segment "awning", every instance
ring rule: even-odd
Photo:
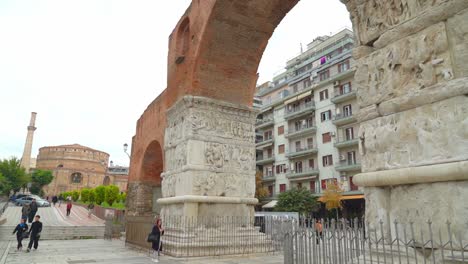
[[[342,200],[349,200],[360,199],[364,199],[364,195],[362,194],[360,195],[353,195],[343,196],[339,199]],[[324,202],[323,196],[322,196],[318,198],[318,201],[323,202]]]
[[[270,208],[274,208],[276,205],[278,201],[277,200],[273,200],[271,201],[261,207],[264,208],[268,208],[266,209]]]
[[[308,91],[306,92],[301,94],[293,97],[293,98],[290,99],[285,101],[284,104],[287,105],[291,103],[306,97],[310,95],[311,95],[312,91]]]

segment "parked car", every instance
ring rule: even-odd
[[[24,197],[30,196],[27,194],[15,194],[17,195],[13,195],[10,197],[10,201],[15,202],[17,198],[18,199]]]
[[[23,198],[16,199],[15,203],[19,206],[23,206],[24,204],[28,204],[32,203],[32,200],[35,199],[36,199],[36,204],[37,202],[38,207],[49,207],[50,205],[51,204],[47,201],[40,198],[39,198],[32,196],[27,196],[25,197],[21,197]]]

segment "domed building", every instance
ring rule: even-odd
[[[67,191],[79,190],[86,187],[93,188],[100,185],[107,184],[112,184],[113,180],[105,176],[108,170],[109,154],[101,151],[77,144],[72,145],[50,146],[40,148],[36,163],[36,169],[49,170],[53,172],[54,179],[50,184],[43,189],[46,195],[55,195]]]

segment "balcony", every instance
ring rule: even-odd
[[[352,99],[356,98],[356,91],[351,91],[347,92],[344,93],[340,94],[338,93],[340,92],[335,93],[338,94],[332,98],[331,97],[331,102],[335,103],[335,104],[339,103]]]
[[[276,178],[274,174],[272,173],[270,174],[264,174],[263,178],[262,176],[262,181],[265,182],[271,182],[276,180]]]
[[[311,178],[315,178],[318,174],[319,176],[319,172],[317,169],[313,168],[306,168],[296,171],[292,171],[286,174],[286,177],[291,180],[302,180]]]
[[[359,139],[357,138],[348,139],[344,138],[345,139],[339,139],[335,144],[334,142],[334,147],[339,148],[343,148],[347,147],[356,146],[359,144]]]
[[[262,149],[266,147],[272,146],[274,141],[274,138],[272,137],[264,139],[263,139],[257,142],[256,143],[256,148],[258,149]]]
[[[350,161],[345,161],[342,161],[335,167],[336,171],[343,172],[347,172],[361,170],[361,165],[359,162],[348,160]]]
[[[258,157],[256,161],[256,164],[259,165],[263,165],[273,163],[275,160],[275,156],[273,155],[269,156],[263,157]]]
[[[345,115],[341,114],[338,114],[334,116],[332,123],[338,126],[349,124],[357,121],[354,115],[350,114]]]
[[[256,128],[259,129],[274,125],[274,119],[272,118],[267,118],[263,119],[257,119],[255,125]]]
[[[310,133],[315,133],[317,128],[316,128],[315,124],[307,124],[296,128],[295,127],[288,129],[288,131],[286,135],[284,136],[287,138],[294,138],[309,134]]]
[[[287,120],[300,117],[307,114],[312,113],[315,111],[315,105],[313,101],[309,102],[304,104],[302,104],[298,107],[292,108],[291,110],[287,110],[284,117]]]
[[[294,150],[289,152],[286,156],[286,157],[291,158],[296,158],[314,154],[317,154],[318,150],[315,146],[308,146],[304,148],[297,148]]]

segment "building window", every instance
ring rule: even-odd
[[[347,152],[347,158],[348,164],[353,165],[351,164],[356,164],[356,155],[355,151],[349,151],[351,152]]]
[[[294,167],[295,165],[295,172],[298,173],[302,173],[302,161],[297,161],[299,162],[295,162]]]
[[[273,169],[270,165],[269,167],[266,167],[265,176],[268,177],[272,177],[273,175]]]
[[[338,72],[340,73],[346,71],[350,68],[350,64],[348,59],[347,61],[345,61],[341,63],[338,64]]]
[[[333,164],[333,162],[332,155],[326,155],[328,156],[323,156],[322,159],[323,167],[332,166]]]
[[[272,136],[272,132],[271,130],[269,131],[264,132],[264,140],[269,140],[273,138]]]
[[[286,191],[286,184],[281,184],[279,185],[280,189],[280,193],[282,193]]]
[[[71,182],[74,183],[78,184],[82,182],[82,174],[78,172],[74,172],[76,173],[72,173],[71,176]]]
[[[325,143],[331,142],[331,133],[329,132],[322,134],[322,142]]]
[[[321,187],[322,191],[325,190],[326,190],[327,186],[327,181],[325,180],[321,180]]]
[[[308,160],[309,166],[309,168],[313,169],[315,167],[314,163],[314,159],[310,159]]]
[[[329,71],[328,69],[326,70],[322,72],[321,72],[319,76],[320,76],[320,81],[323,81],[329,78]]]
[[[268,158],[270,158],[274,155],[273,154],[272,152],[273,152],[271,148],[267,149],[267,154]]]
[[[298,88],[297,84],[295,84],[292,86],[293,92],[293,93],[297,93],[298,92]]]
[[[295,144],[295,150],[296,152],[301,150],[301,141],[296,141]]]
[[[310,181],[310,191],[313,193],[315,193],[315,181]]]
[[[313,148],[313,138],[307,138],[307,148],[309,149]]]
[[[311,81],[308,77],[306,80],[304,80],[303,84],[304,88],[307,88],[311,86]]]
[[[281,145],[279,145],[278,148],[278,153],[281,154],[285,152],[285,145],[283,144]]]
[[[284,126],[279,126],[278,129],[278,135],[283,135],[284,133]]]
[[[301,189],[302,187],[302,183],[297,183],[297,189]]]
[[[350,140],[354,139],[354,134],[353,127],[348,127],[350,128],[346,128],[345,131],[345,136],[346,140]]]
[[[324,90],[319,93],[320,101],[322,101],[328,99],[329,95],[328,94],[328,89],[326,89]]]
[[[274,185],[273,187],[273,185],[269,185],[268,188],[269,195],[270,197],[273,196]]]
[[[343,114],[346,118],[346,116],[351,116],[352,114],[352,109],[351,105],[346,105],[344,106],[343,107]]]
[[[321,115],[321,120],[322,122],[327,121],[331,119],[331,110],[327,110],[329,111],[322,112]]]
[[[351,83],[349,82],[347,83],[346,83],[340,86],[340,92],[341,96],[342,94],[346,94],[350,92],[351,92]]]
[[[279,164],[281,165],[276,165],[276,173],[279,174],[286,173],[286,169],[287,169],[285,164]]]

